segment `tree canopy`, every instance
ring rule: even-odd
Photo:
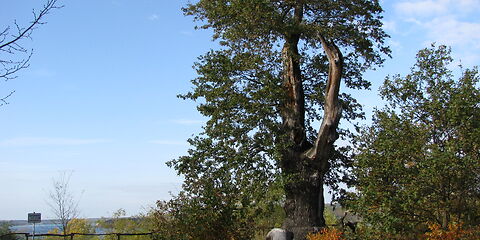
[[[198,101],[198,111],[208,119],[201,134],[190,139],[191,148],[189,154],[168,163],[185,177],[184,194],[190,199],[204,199],[199,206],[225,209],[224,204],[256,209],[271,189],[272,182],[281,182],[284,190],[284,203],[288,221],[284,224],[286,228],[308,228],[324,226],[323,211],[323,184],[327,183],[335,187],[344,166],[349,164],[346,157],[333,145],[339,135],[346,137],[347,129],[337,130],[340,117],[350,122],[364,117],[360,104],[349,94],[339,92],[341,79],[346,87],[354,89],[369,89],[370,83],[361,75],[365,70],[383,62],[383,54],[389,54],[389,49],[383,44],[387,36],[382,29],[381,15],[382,9],[377,1],[285,0],[202,0],[185,6],[184,13],[193,17],[199,24],[199,28],[213,29],[213,39],[218,40],[221,46],[219,50],[212,50],[200,57],[195,65],[198,75],[192,82],[194,86],[192,91],[179,97]],[[220,196],[231,196],[234,192],[236,197],[227,201],[209,201]],[[304,230],[299,230],[300,238],[305,235]],[[302,209],[312,209],[304,213]]]
[[[375,111],[372,125],[363,129],[357,140],[357,152],[354,172],[358,181],[357,187],[358,193],[353,202],[354,207],[362,216],[365,222],[372,225],[376,230],[401,236],[424,232],[429,224],[437,224],[446,230],[452,224],[462,223],[474,226],[480,224],[480,93],[478,68],[463,69],[457,81],[449,67],[454,63],[447,46],[433,46],[417,52],[417,61],[407,76],[396,75],[387,77],[381,89],[381,96],[389,103],[383,108]]]

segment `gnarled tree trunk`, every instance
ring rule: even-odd
[[[307,141],[305,126],[305,99],[301,75],[298,49],[299,35],[291,34],[286,36],[286,41],[282,52],[284,63],[284,81],[283,86],[287,94],[282,109],[283,125],[288,146],[283,153],[281,165],[282,171],[287,177],[287,182],[285,186],[285,192],[286,196],[285,209],[287,217],[284,223],[284,228],[294,233],[296,239],[303,239],[307,233],[325,227],[325,220],[323,216],[324,206],[323,184],[325,175],[329,166],[328,161],[332,154],[334,141],[338,138],[337,129],[341,113],[341,109],[338,97],[343,65],[343,58],[337,46],[319,35],[324,50],[329,60],[329,73],[325,93],[324,116],[314,144]],[[296,12],[296,16],[301,18],[301,14]],[[303,9],[295,9],[300,12]]]

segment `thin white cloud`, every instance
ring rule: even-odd
[[[392,20],[390,21],[388,21],[384,20],[383,23],[383,29],[387,31],[388,32],[396,33],[397,31],[397,26],[396,22]]]
[[[468,22],[460,21],[453,16],[444,16],[442,17],[438,17],[434,19],[423,24],[425,28],[429,30],[428,34],[431,40],[439,43],[454,46],[466,46],[475,48],[480,49],[480,22]]]
[[[391,47],[399,48],[401,47],[401,43],[398,41],[392,40],[388,40],[388,45],[393,46]]]
[[[109,141],[105,139],[87,139],[65,138],[55,138],[33,137],[21,137],[17,138],[8,139],[0,141],[0,147],[21,147],[44,146],[67,146],[84,145],[102,143]]]
[[[422,25],[422,22],[416,19],[417,18],[410,17],[403,20],[408,23],[412,23],[418,25]]]
[[[203,120],[191,119],[175,119],[170,121],[176,124],[185,125],[199,125],[204,123],[204,121]]]
[[[441,14],[448,12],[448,8],[449,0],[423,0],[421,1],[405,1],[397,3],[395,6],[396,11],[403,15],[412,16],[428,17],[431,16]]]
[[[169,140],[168,140],[150,140],[152,141],[148,141],[153,144],[164,145],[188,145],[188,142],[186,141]]]
[[[392,40],[394,39],[390,39],[386,41],[388,42],[387,43],[391,48],[393,52],[400,52],[403,48],[402,44],[398,41]]]
[[[42,68],[41,69],[37,69],[33,71],[33,74],[37,77],[52,77],[56,76],[56,72],[48,69]]]
[[[150,19],[148,20],[154,21],[159,19],[159,16],[157,14],[153,14],[148,17]]]
[[[435,16],[455,13],[461,15],[470,13],[477,14],[480,7],[480,1],[476,0],[410,0],[406,1],[400,1],[395,4],[395,9],[397,13],[406,17],[410,17],[414,16],[420,18],[427,18]]]
[[[182,35],[188,36],[192,36],[193,34],[193,32],[191,31],[180,31],[179,33]]]
[[[423,45],[428,46],[433,42],[452,46],[462,60],[477,65],[474,61],[478,58],[480,47],[480,23],[477,15],[480,10],[480,0],[404,0],[393,4],[397,15],[395,21],[403,21],[406,26],[411,26],[410,29],[403,27],[405,37],[413,32],[421,31],[425,37]],[[391,27],[387,21],[386,28]]]
[[[480,65],[478,64],[480,61],[480,56],[474,51],[463,51],[459,53],[454,52],[453,55],[454,60],[455,58],[454,65],[456,66],[461,65],[467,67],[476,66]]]
[[[453,0],[449,1],[455,3],[459,7],[465,11],[471,12],[470,11],[476,12],[480,7],[480,1],[476,0],[460,0],[452,1]]]

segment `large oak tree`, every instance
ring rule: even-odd
[[[324,204],[323,187],[326,182],[334,183],[346,159],[335,147],[334,143],[345,130],[340,131],[338,126],[341,118],[351,121],[363,117],[361,107],[353,97],[340,91],[341,82],[347,87],[354,89],[369,89],[370,83],[361,76],[364,71],[383,62],[382,54],[389,54],[389,49],[383,45],[387,36],[382,29],[381,15],[382,9],[377,0],[202,0],[185,6],[184,14],[194,16],[200,28],[213,29],[213,38],[221,43],[220,49],[211,51],[200,57],[195,66],[199,76],[192,81],[194,89],[181,97],[199,101],[198,111],[208,118],[202,134],[189,140],[192,147],[188,155],[169,162],[177,171],[185,176],[184,192],[193,198],[201,196],[205,191],[216,192],[216,196],[234,194],[241,196],[234,200],[242,206],[258,203],[274,180],[283,183],[286,218],[283,226],[294,233],[299,240],[308,232],[325,225],[323,214]],[[207,207],[209,200],[201,205]]]

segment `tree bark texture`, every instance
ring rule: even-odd
[[[323,184],[325,175],[329,167],[328,161],[333,151],[333,143],[338,138],[337,129],[341,113],[341,108],[338,98],[343,66],[343,58],[337,46],[331,41],[326,40],[323,36],[318,36],[329,61],[329,73],[325,91],[324,116],[316,140],[312,143],[307,140],[305,126],[305,99],[300,66],[300,59],[298,50],[299,34],[288,34],[283,48],[282,55],[284,63],[284,81],[283,86],[286,93],[282,108],[283,127],[286,135],[287,146],[282,154],[281,168],[283,173],[288,177],[284,188],[286,196],[285,208],[286,219],[282,227],[294,233],[296,239],[304,239],[307,233],[325,227],[325,220],[323,216],[324,206]],[[301,14],[296,12],[295,14],[301,21]]]

